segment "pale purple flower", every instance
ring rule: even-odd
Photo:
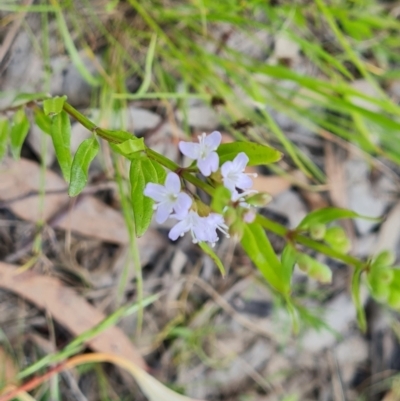
[[[213,247],[219,239],[217,234],[217,230],[221,231],[228,238],[230,237],[228,231],[229,227],[225,223],[222,215],[215,213],[210,213],[206,218],[205,216],[206,222],[207,240]]]
[[[234,192],[236,188],[246,190],[252,187],[253,182],[250,176],[257,176],[257,174],[244,173],[244,170],[249,160],[248,156],[244,152],[240,152],[233,161],[228,161],[224,163],[221,167],[221,172],[223,179],[224,186],[230,190],[230,191]]]
[[[144,195],[151,198],[158,203],[153,206],[157,209],[156,216],[156,221],[159,223],[164,223],[174,210],[175,215],[182,219],[187,214],[192,204],[192,200],[189,195],[181,191],[181,183],[179,177],[176,173],[170,172],[167,176],[164,185],[152,183],[147,184],[144,191]]]
[[[170,230],[169,234],[169,238],[174,241],[183,236],[185,233],[190,231],[193,239],[193,243],[197,243],[203,241],[207,235],[205,230],[206,226],[204,218],[200,217],[196,211],[190,210],[187,215],[182,218],[175,215],[170,216],[176,218],[180,221]]]
[[[200,137],[198,135],[199,143],[186,142],[182,141],[179,142],[179,148],[182,153],[186,156],[194,160],[197,160],[197,165],[201,173],[205,176],[209,176],[213,172],[217,172],[219,165],[219,159],[218,155],[215,151],[221,143],[221,135],[219,131],[215,131],[207,136],[204,132]]]
[[[205,217],[200,217],[197,212],[190,210],[188,214],[182,218],[175,215],[170,216],[181,220],[169,231],[169,238],[174,241],[183,236],[187,232],[191,232],[193,243],[204,242],[209,242],[213,247],[219,238],[216,231],[217,229],[221,231],[229,237],[227,232],[228,228],[224,222],[222,215],[212,213]]]

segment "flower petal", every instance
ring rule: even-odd
[[[176,214],[178,219],[183,218],[187,215],[192,204],[192,198],[187,194],[183,192],[179,194],[177,199],[174,205],[174,210]]]
[[[223,178],[223,182],[224,186],[232,192],[235,192],[236,185],[236,181],[229,176]]]
[[[177,194],[180,192],[181,188],[181,182],[178,175],[177,174],[173,172],[169,172],[167,175],[165,182],[165,187],[169,194]]]
[[[229,176],[228,175],[231,171],[233,167],[233,163],[230,161],[226,161],[228,162],[223,163],[221,167],[221,173],[223,177]]]
[[[144,195],[151,198],[152,199],[157,202],[161,202],[165,199],[166,195],[166,191],[164,187],[164,186],[157,184],[152,183],[148,183],[145,188],[144,191]]]
[[[190,230],[190,226],[187,221],[188,220],[181,220],[183,221],[179,221],[169,232],[168,237],[173,241],[177,240],[180,236]]]
[[[161,224],[165,222],[168,218],[172,212],[172,204],[168,202],[163,202],[158,205],[156,215],[156,219],[157,223]]]
[[[211,172],[215,172],[218,170],[219,164],[219,157],[217,153],[215,152],[211,152],[207,157],[205,160],[206,161],[209,163],[211,170]]]
[[[211,150],[216,150],[220,144],[221,142],[222,137],[220,132],[216,131],[213,131],[212,133],[207,136],[206,137],[204,140],[205,145]]]
[[[200,156],[200,145],[196,143],[180,141],[179,144],[179,148],[182,153],[186,156],[192,159],[197,160]]]
[[[197,161],[197,165],[201,173],[206,177],[210,175],[211,173],[211,166],[209,162],[208,163],[208,158],[204,159],[198,159]]]
[[[249,161],[249,159],[247,155],[243,152],[240,152],[235,158],[233,161],[233,163],[237,169],[239,171],[243,171],[244,169],[247,165]]]
[[[244,190],[251,188],[253,185],[253,181],[248,175],[244,174],[240,174],[236,182],[236,187],[241,189]]]

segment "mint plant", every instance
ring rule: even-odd
[[[246,166],[265,165],[279,161],[283,155],[277,150],[265,145],[244,141],[221,143],[221,135],[218,131],[198,136],[198,142],[180,141],[179,150],[194,162],[187,167],[180,166],[170,159],[146,146],[143,139],[121,130],[108,130],[99,127],[66,102],[66,97],[51,97],[41,94],[26,94],[18,96],[9,110],[4,111],[6,118],[0,119],[0,145],[1,155],[5,155],[8,142],[14,158],[18,158],[23,142],[29,129],[29,121],[25,109],[32,109],[36,124],[51,137],[62,174],[69,185],[68,195],[77,197],[87,183],[89,166],[99,150],[99,137],[108,141],[112,149],[130,162],[131,203],[136,236],[142,236],[148,228],[154,215],[157,223],[163,223],[169,218],[177,221],[167,235],[174,241],[188,232],[196,244],[214,260],[223,275],[224,267],[213,249],[221,234],[240,242],[243,249],[267,282],[273,292],[284,300],[296,326],[299,315],[304,309],[293,296],[291,283],[295,264],[311,278],[324,283],[331,283],[332,271],[327,265],[318,261],[306,249],[334,258],[353,268],[352,293],[361,329],[365,330],[366,322],[360,296],[361,281],[365,275],[367,288],[374,298],[396,309],[400,310],[400,269],[393,267],[394,259],[390,253],[385,252],[365,260],[360,260],[348,254],[351,244],[342,228],[334,224],[337,219],[363,217],[349,210],[328,207],[309,213],[293,231],[259,214],[257,208],[265,205],[272,198],[266,193],[259,193],[252,188],[254,174],[245,173]],[[70,149],[71,116],[94,134],[83,142],[73,156]],[[286,239],[286,245],[281,255],[276,255],[266,231],[272,232]],[[208,195],[210,201],[207,205],[200,198],[197,191],[201,191]],[[192,184],[197,190],[189,190],[187,183]]]

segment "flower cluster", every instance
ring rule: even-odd
[[[194,243],[207,242],[213,246],[218,240],[218,230],[229,237],[229,228],[221,214],[211,212],[207,206],[196,200],[186,192],[182,190],[181,179],[175,172],[169,172],[163,185],[148,182],[143,193],[155,201],[156,221],[161,224],[169,218],[178,220],[169,233],[169,239],[175,240],[190,231]],[[248,223],[254,221],[255,215],[246,201],[249,195],[254,195],[257,191],[251,190],[253,182],[250,177],[255,174],[248,174],[244,172],[249,159],[245,153],[241,152],[236,156],[234,160],[223,163],[220,170],[221,183],[231,192],[231,201],[238,206],[245,209],[242,218],[244,222]],[[198,137],[198,143],[180,141],[179,146],[180,151],[186,156],[196,161],[197,167],[204,177],[208,177],[217,173],[219,166],[219,157],[216,151],[221,143],[221,135],[217,130],[208,135],[204,133]]]

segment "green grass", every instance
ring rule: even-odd
[[[230,127],[230,123],[243,118],[251,119],[259,130],[248,130],[253,140],[277,143],[302,171],[317,182],[324,182],[324,175],[284,134],[263,105],[282,113],[315,132],[324,129],[353,142],[373,156],[381,156],[400,164],[400,147],[392,142],[398,138],[400,107],[390,99],[382,88],[394,76],[400,73],[397,64],[399,60],[397,37],[400,24],[383,6],[374,1],[352,2],[336,1],[328,7],[320,0],[314,3],[273,5],[259,0],[214,2],[210,0],[174,3],[174,8],[166,1],[144,1],[130,0],[124,6],[111,3],[104,9],[96,9],[92,2],[85,1],[84,12],[77,12],[72,3],[61,3],[52,0],[49,15],[56,16],[60,36],[70,57],[85,79],[96,86],[101,79],[100,99],[103,91],[109,96],[108,107],[112,109],[115,101],[156,98],[171,101],[178,99],[200,98],[209,103],[214,95],[225,99],[228,117],[220,122],[238,138],[240,134]],[[282,64],[270,65],[263,60],[253,59],[226,45],[215,27],[222,25],[251,38],[260,30],[273,35],[284,34],[298,44],[304,57],[312,63],[318,73],[314,76],[298,72]],[[108,44],[104,68],[96,79],[84,68],[78,48],[91,53],[87,40],[85,20],[89,16],[92,30]],[[365,79],[377,92],[377,96],[370,97],[354,89],[351,84],[356,79]],[[124,88],[123,79],[133,74],[139,75],[143,82],[136,93],[128,93]],[[380,110],[375,112],[356,105],[352,99],[356,97],[367,100]],[[176,93],[179,83],[184,83],[185,93]],[[46,12],[48,6],[45,2],[37,12]],[[68,31],[67,24],[73,31],[74,41]],[[291,89],[281,85],[292,81]],[[271,53],[271,49],[265,48],[265,56]],[[218,55],[209,48],[220,49]],[[177,103],[185,109],[185,101]],[[246,96],[237,96],[238,89]],[[12,7],[6,3],[3,9]]]

